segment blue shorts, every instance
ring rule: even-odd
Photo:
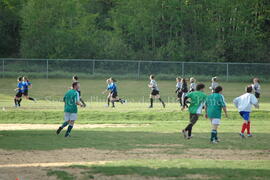
[[[239,112],[242,117],[245,121],[249,121],[250,119],[250,112],[244,111],[240,111],[242,112]]]

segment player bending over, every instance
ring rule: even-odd
[[[77,116],[78,110],[77,105],[83,107],[85,106],[81,103],[78,91],[80,87],[80,86],[79,82],[73,82],[72,87],[72,89],[68,90],[63,99],[65,104],[64,109],[64,123],[60,126],[56,132],[57,136],[61,131],[62,129],[69,125],[67,130],[65,134],[65,137],[69,137],[72,129],[74,125],[75,120],[77,120]]]
[[[161,103],[162,103],[163,107],[164,108],[165,108],[165,104],[163,100],[161,98],[159,92],[160,94],[159,89],[157,83],[155,80],[155,79],[154,75],[150,75],[149,80],[150,78],[150,83],[148,85],[149,88],[151,88],[150,99],[150,104],[149,108],[153,108],[153,102],[154,98],[158,98]]]
[[[224,112],[226,117],[227,117],[227,113],[226,104],[224,98],[224,97],[222,94],[222,90],[223,90],[221,86],[217,86],[214,91],[214,93],[213,93],[206,98],[205,109],[206,113],[205,117],[210,119],[212,126],[212,128],[210,142],[215,143],[219,142],[219,139],[217,135],[218,134],[217,130],[219,125],[220,125],[222,110],[222,108]]]
[[[86,104],[85,103],[81,97],[81,92],[80,88],[77,90],[79,94],[80,100],[84,107],[86,107]],[[78,82],[79,79],[78,76],[74,75],[76,76],[73,76],[72,81],[74,82]]]
[[[184,98],[184,102],[182,108],[184,111],[186,100],[189,99],[191,100],[189,108],[190,118],[190,122],[186,127],[186,128],[182,130],[182,132],[184,136],[184,138],[189,139],[192,137],[192,129],[199,117],[202,113],[202,110],[207,96],[204,92],[205,85],[203,84],[198,84],[195,91],[188,93],[186,97]]]
[[[23,90],[23,77],[18,77],[17,82],[18,80],[17,88],[15,89],[16,93],[15,97],[14,98],[15,107],[20,107],[21,105],[22,98],[21,98],[24,91]]]
[[[251,124],[250,119],[250,115],[252,107],[253,104],[256,108],[260,108],[259,107],[258,101],[252,92],[253,87],[250,85],[246,87],[246,93],[234,99],[233,102],[238,109],[239,112],[244,121],[242,125],[242,129],[240,133],[240,135],[242,138],[246,138],[245,137],[244,133],[247,128],[247,135],[248,137],[252,137],[252,135],[250,131],[250,126]]]
[[[32,84],[27,77],[24,76],[23,79],[23,83],[22,81],[23,85],[23,96],[27,99],[33,101],[37,102],[36,101],[36,99],[28,96],[28,92],[29,88],[32,88]]]

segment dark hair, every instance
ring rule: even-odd
[[[218,93],[222,91],[224,89],[220,86],[218,86],[214,89],[214,93]]]
[[[186,83],[186,79],[184,78],[182,78],[183,83]]]
[[[73,82],[72,85],[73,88],[79,84],[79,82]]]
[[[205,85],[201,83],[200,83],[196,86],[196,90],[199,91],[205,88]]]
[[[19,79],[17,80],[22,81],[23,77],[21,76],[17,78]]]
[[[111,77],[110,79],[112,80],[110,81],[117,82],[117,80]]]
[[[155,79],[155,76],[154,75],[150,75],[151,80],[152,79]]]
[[[246,92],[249,93],[251,93],[253,89],[252,86],[253,85],[248,85],[246,88]]]
[[[73,78],[77,81],[79,79],[77,75],[74,75]]]

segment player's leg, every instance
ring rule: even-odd
[[[150,97],[150,104],[149,108],[153,108],[153,103],[155,96],[153,90],[150,94],[149,99]]]
[[[190,139],[192,136],[192,129],[195,124],[196,123],[198,119],[198,115],[196,114],[190,114],[190,122],[184,130],[182,131],[185,137],[186,135],[187,139]]]
[[[159,92],[156,96],[156,99],[157,97],[162,104],[163,106],[163,108],[165,108],[165,104],[163,100],[161,98]]]
[[[109,108],[110,104],[110,100],[111,102],[110,97],[110,93],[107,97],[107,105]]]
[[[242,129],[240,133],[240,135],[243,139],[245,137],[244,132],[245,134],[245,131],[248,127],[249,116],[249,112],[241,111],[240,114],[243,119],[244,120],[242,125]]]
[[[74,123],[77,118],[77,113],[73,113],[72,112],[71,117],[71,118],[75,120],[71,120],[69,121],[69,125],[65,135],[65,137],[69,137],[72,129],[74,125]]]
[[[56,134],[58,135],[61,131],[63,129],[69,124],[70,120],[70,114],[72,113],[69,113],[65,112],[64,115],[64,121],[62,125],[57,129]]]
[[[247,135],[248,137],[252,137],[252,135],[250,131],[250,127],[251,123],[250,118],[247,122]]]
[[[210,141],[213,143],[217,143],[219,141],[218,138],[217,134],[218,134],[217,130],[220,123],[220,119],[213,119],[211,120],[212,126],[211,137]]]

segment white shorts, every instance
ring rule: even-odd
[[[77,120],[77,113],[71,113],[65,112],[64,116],[64,120],[66,121],[73,120],[73,121]]]
[[[222,119],[214,118],[212,119],[211,120],[212,124],[215,125],[220,125],[222,123],[220,122],[221,120]]]

